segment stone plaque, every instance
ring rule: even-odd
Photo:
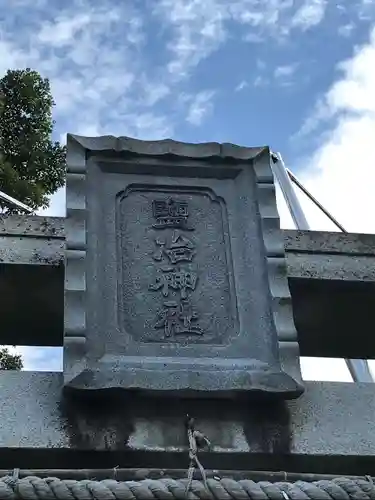
[[[68,140],[64,368],[65,386],[77,390],[103,390],[110,389],[141,390],[166,394],[191,395],[201,393],[225,397],[238,393],[263,392],[286,398],[296,397],[303,392],[298,361],[298,346],[286,276],[286,267],[268,148],[243,148],[227,144],[186,144],[168,140],[147,142],[133,139],[108,137],[88,138],[69,135]]]
[[[184,344],[223,344],[238,333],[238,318],[233,276],[233,267],[225,201],[217,197],[211,189],[147,185],[131,185],[118,195],[116,211],[118,241],[117,248],[117,258],[119,281],[119,328],[138,342],[163,342],[168,341]],[[212,306],[216,309],[212,315]]]

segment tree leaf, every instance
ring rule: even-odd
[[[51,135],[53,130],[52,109],[54,103],[48,79],[43,79],[38,72],[28,69],[23,70],[9,70],[0,81],[0,190],[35,209],[48,206],[48,197],[65,184],[66,172],[66,148],[58,142],[52,142]],[[9,206],[5,202],[0,202],[0,208],[9,210]],[[11,212],[23,211],[12,207]]]

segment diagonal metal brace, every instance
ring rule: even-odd
[[[293,188],[292,182],[294,182],[297,186],[342,232],[347,232],[344,228],[323,206],[302,184],[295,175],[286,168],[284,162],[280,153],[271,152],[271,166],[275,177],[278,182],[295,225],[297,229],[304,230],[312,230],[305,216],[300,203]],[[354,382],[362,382],[375,383],[369,367],[367,360],[352,359],[346,359],[345,361]]]

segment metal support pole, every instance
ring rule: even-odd
[[[347,232],[343,226],[339,223],[327,209],[325,209],[321,203],[306,189],[298,179],[288,168],[285,169],[289,177],[294,184],[315,204],[331,221],[334,225],[339,228],[342,232],[347,233]]]
[[[272,153],[273,164],[272,167],[273,172],[278,182],[294,222],[297,229],[310,230],[310,227],[294,190],[290,179],[287,172],[282,158],[280,153]]]
[[[1,191],[0,192],[0,199],[7,202],[8,203],[17,207],[18,208],[23,210],[29,213],[33,213],[35,211],[34,210],[21,202]]]
[[[363,382],[374,383],[374,380],[368,364],[368,360],[352,359],[346,359],[345,361],[354,382]]]
[[[271,153],[272,162],[271,163],[273,172],[279,184],[295,225],[297,229],[304,230],[309,230],[311,229],[305,216],[299,201],[293,188],[292,181],[308,196],[310,200],[314,202],[332,222],[344,232],[346,232],[344,228],[334,218],[311,194],[290,171],[286,169],[284,162],[280,153]],[[367,360],[351,359],[346,359],[345,361],[354,382],[366,382],[373,383],[374,381]]]

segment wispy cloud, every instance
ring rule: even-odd
[[[138,82],[141,86],[141,93],[140,100],[144,102],[148,106],[152,107],[163,99],[167,97],[171,92],[171,88],[164,82],[153,82],[148,80],[144,75]]]
[[[373,19],[373,16],[375,12],[375,3],[371,0],[360,0],[358,7],[357,5],[358,11],[358,15],[359,19],[364,20],[369,20]]]
[[[172,31],[172,40],[168,46],[171,53],[171,58],[167,66],[170,74],[177,78],[183,78],[188,76],[192,69],[217,50],[224,42],[233,37],[230,27],[236,22],[239,35],[244,40],[255,43],[263,40],[265,36],[272,37],[276,40],[288,37],[293,29],[303,30],[316,25],[323,20],[326,4],[326,0],[306,0],[302,8],[296,9],[292,0],[234,0],[230,2],[224,2],[220,0],[207,0],[203,2],[196,0],[159,0],[155,5],[153,12],[168,25]]]
[[[181,93],[188,91],[183,86],[197,66],[222,47],[227,40],[271,37],[275,40],[289,36],[292,30],[305,29],[306,22],[316,25],[324,13],[323,2],[319,2],[319,18],[317,0],[311,0],[309,9],[297,8],[291,0],[235,0],[228,2],[221,0],[155,0],[151,9],[142,9],[140,2],[105,0],[99,4],[84,0],[69,0],[63,2],[40,0],[15,0],[10,9],[8,0],[0,0],[0,11],[8,14],[1,25],[0,50],[0,72],[5,72],[8,68],[31,66],[50,79],[56,104],[57,135],[68,131],[78,133],[96,132],[140,136],[147,139],[174,134],[177,120],[174,104]],[[155,50],[151,52],[144,50],[154,46]]]
[[[353,22],[342,25],[338,29],[338,33],[339,35],[347,38],[350,37],[355,29],[355,25]]]
[[[267,86],[270,82],[269,79],[264,76],[260,75],[259,75],[254,78],[253,85],[255,87],[263,87]]]
[[[243,36],[243,40],[247,42],[249,42],[255,44],[264,42],[265,38],[261,35],[257,33],[249,32],[251,33],[247,33]]]
[[[52,22],[46,22],[41,28],[36,38],[42,43],[48,44],[54,47],[59,47],[69,46],[75,40],[75,36],[91,23],[93,19],[90,15],[82,13],[72,18],[66,16],[60,16]]]
[[[139,50],[147,35],[143,25],[144,19],[139,10],[129,4],[105,1],[98,7],[87,0],[71,1],[61,8],[52,1],[47,11],[40,11],[41,3],[33,5],[30,0],[29,20],[21,30],[17,29],[18,36],[14,38],[14,31],[19,20],[11,15],[2,28],[0,47],[0,71],[16,67],[33,67],[50,79],[56,106],[54,110],[58,128],[81,134],[88,129],[100,133],[111,133],[115,128],[118,133],[153,138],[173,132],[172,119],[167,120],[165,113],[154,109],[155,104],[168,94],[170,89],[161,72],[155,74],[150,70],[144,57],[139,57]]]
[[[213,99],[215,92],[211,90],[206,90],[198,93],[194,96],[188,98],[189,103],[187,116],[186,119],[190,124],[197,126],[201,125],[204,118],[212,111],[213,105]]]
[[[246,80],[242,80],[235,88],[235,92],[238,92],[244,89],[249,86],[248,82]]]
[[[317,133],[316,128],[319,124],[320,138],[319,145],[309,157],[301,161],[305,164],[300,177],[304,183],[337,218],[349,231],[364,232],[375,232],[375,223],[372,215],[375,210],[373,187],[375,183],[375,151],[373,147],[375,124],[375,100],[374,96],[375,80],[375,27],[367,43],[357,49],[353,57],[339,64],[340,78],[331,85],[323,97],[319,99],[319,106],[311,118],[315,136]],[[336,229],[327,219],[302,198],[300,198],[314,229]]]
[[[304,4],[298,9],[294,16],[292,20],[292,25],[296,27],[300,27],[301,29],[306,30],[319,24],[323,19],[327,6],[327,0],[305,0]]]
[[[270,85],[275,84],[281,87],[285,87],[289,86],[293,84],[293,78],[298,67],[297,62],[292,64],[282,65],[277,66],[271,71],[267,71],[265,65],[261,64],[258,66],[259,70],[259,74],[254,78],[253,83],[253,87],[265,87]]]
[[[191,69],[215,50],[225,41],[227,34],[224,23],[227,17],[226,10],[218,0],[207,0],[204,2],[197,0],[161,0],[155,4],[154,13],[158,18],[168,23],[172,31],[172,41],[167,45],[172,55],[171,59],[167,66],[169,73],[175,78],[179,78],[186,77]]]
[[[274,71],[274,77],[277,78],[282,78],[291,76],[295,71],[296,70],[296,66],[295,64],[292,64],[288,65],[284,65],[276,67]]]
[[[370,42],[364,46],[355,49],[354,57],[344,61],[336,65],[336,69],[339,74],[344,76],[334,82],[324,95],[318,97],[313,112],[308,115],[298,135],[306,135],[316,130],[317,127],[330,127],[332,123],[337,125],[348,119],[357,118],[360,116],[371,116],[375,114],[375,101],[373,90],[375,83],[375,74],[373,61],[375,60],[375,50],[373,46],[375,43],[375,28],[370,35]]]
[[[273,77],[274,75],[274,81],[279,85],[284,87],[289,86],[293,84],[293,77],[297,69],[298,65],[299,64],[295,63],[293,64],[283,65],[277,66],[274,70]]]
[[[306,116],[302,125],[292,138],[292,140],[305,137],[312,132],[317,129],[322,122],[331,118],[332,114],[327,105],[324,99],[321,96],[316,102],[313,111]]]

